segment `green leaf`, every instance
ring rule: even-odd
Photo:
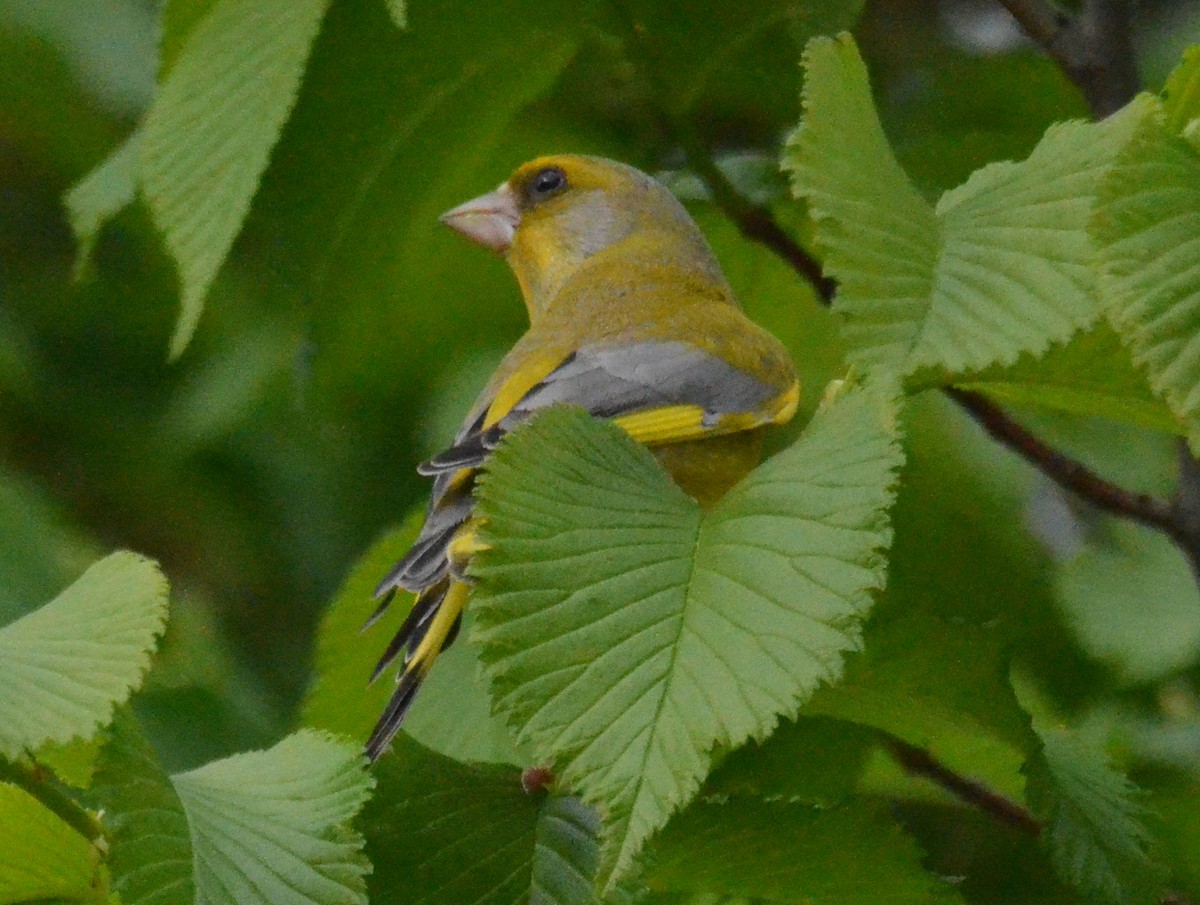
[[[531,796],[522,789],[519,771],[508,766],[463,764],[429,751],[402,734],[375,767],[380,786],[361,819],[374,869],[370,881],[371,901],[442,905],[477,902],[543,905],[588,905],[596,901],[593,882],[598,856],[598,818],[575,799],[542,793]]]
[[[1170,132],[1181,135],[1187,126],[1200,115],[1200,45],[1193,44],[1185,50],[1180,63],[1167,79],[1163,89],[1163,108],[1165,115],[1165,128]]]
[[[181,56],[194,29],[221,0],[166,0],[161,6],[158,81],[163,83]]]
[[[957,386],[983,391],[997,401],[1056,409],[1081,415],[1097,416],[1158,430],[1171,431],[1177,428],[1176,419],[1161,398],[1153,393],[1143,368],[1135,366],[1129,351],[1106,320],[1100,320],[1086,330],[1077,333],[1064,344],[1056,345],[1040,357],[1025,352],[1014,365],[987,369],[965,377]]]
[[[398,28],[403,29],[407,28],[408,23],[407,12],[407,0],[385,0],[389,14]]]
[[[807,199],[826,269],[839,283],[837,306],[847,317],[843,331],[853,360],[901,364],[913,354],[914,332],[927,314],[939,245],[939,229],[933,208],[921,197],[892,154],[873,105],[866,69],[849,34],[833,40],[816,38],[805,49],[804,119],[789,140],[783,166],[792,173],[794,193]]]
[[[171,345],[172,357],[186,349],[200,316],[204,298],[242,225],[272,149],[296,98],[307,58],[329,0],[219,0],[194,27],[160,88],[144,123],[140,158],[142,184],[150,210],[180,271],[183,309]]]
[[[803,717],[795,721],[782,723],[765,741],[749,743],[729,754],[705,781],[704,794],[719,795],[751,795],[763,798],[777,798],[826,807],[838,805],[852,794],[869,757],[877,749],[878,737],[874,731],[850,722],[822,717]]]
[[[818,413],[798,442],[763,465],[707,513],[667,479],[650,453],[614,427],[574,410],[550,411],[513,435],[495,455],[478,497],[490,550],[475,559],[477,632],[496,707],[538,763],[552,763],[565,785],[606,813],[605,877],[627,871],[645,839],[690,798],[709,769],[711,748],[765,736],[821,684],[839,677],[843,652],[857,648],[861,621],[883,581],[893,474],[900,461],[893,401],[873,388],[855,388]]]
[[[384,536],[358,561],[329,606],[318,630],[315,677],[301,708],[301,722],[306,726],[338,733],[365,743],[395,687],[390,672],[368,686],[375,663],[410,610],[413,596],[401,592],[381,619],[365,635],[362,628],[376,603],[372,598],[375,587],[391,566],[407,551],[419,529],[423,513],[413,513],[404,526]],[[478,650],[462,641],[441,654],[404,724],[405,731],[425,746],[453,758],[466,761],[519,763],[505,723],[491,714],[486,688],[478,681]],[[468,609],[462,636],[468,638],[473,616]]]
[[[1186,142],[1168,133],[1154,110],[1141,117],[1140,125],[1105,181],[1092,225],[1097,241],[1107,314],[1133,353],[1135,362],[1146,369],[1152,388],[1163,397],[1187,434],[1200,437],[1200,156]]]
[[[756,901],[821,905],[865,905],[882,902],[925,904],[934,901],[959,901],[951,886],[922,868],[923,852],[883,810],[858,802],[827,810],[800,803],[735,797],[727,801],[697,802],[676,818],[653,843],[653,865],[646,878],[652,889],[735,896]]]
[[[98,875],[101,859],[99,850],[26,791],[12,784],[0,781],[0,902],[14,903],[57,898],[73,900],[102,901]]]
[[[75,267],[77,277],[89,265],[98,235],[106,222],[135,200],[137,188],[137,166],[142,132],[135,131],[90,172],[68,190],[64,198],[69,221],[79,245]]]
[[[1096,319],[1092,245],[1085,226],[1100,179],[1137,117],[1119,115],[1099,124],[1067,123],[1052,127],[1026,161],[994,163],[975,172],[964,184],[944,194],[934,210],[917,194],[888,147],[870,96],[866,70],[849,35],[833,41],[816,39],[806,50],[805,118],[790,142],[785,164],[793,173],[795,192],[808,199],[828,269],[841,285],[834,307],[845,315],[849,359],[868,369],[882,367],[907,375],[929,370],[921,379],[939,382],[964,372],[1016,361],[1021,352],[1040,354]]]
[[[1150,682],[1183,670],[1200,659],[1200,599],[1192,573],[1176,546],[1160,533],[1140,525],[1114,520],[1104,523],[1104,530],[1093,532],[1088,544],[1060,567],[1055,584],[1062,607],[1083,648],[1092,656],[1116,668],[1123,682]]]
[[[167,584],[156,564],[132,553],[119,551],[94,564],[79,579],[48,604],[0,629],[0,754],[10,758],[51,741],[60,743],[90,735],[108,720],[114,706],[125,701],[131,691],[139,685],[167,615]]]
[[[1147,856],[1150,839],[1142,823],[1143,808],[1134,800],[1137,791],[1128,779],[1110,766],[1102,752],[1087,745],[1065,730],[1040,732],[1043,744],[1041,755],[1032,759],[1027,768],[1029,801],[1046,826],[1042,838],[1061,877],[1089,895],[1110,903],[1155,902],[1162,891],[1162,872]]]
[[[150,746],[129,712],[118,712],[97,763],[91,798],[100,806],[109,852],[107,862],[111,874],[113,890],[120,895],[123,905],[189,905],[196,901],[193,874],[192,848],[187,820],[180,800]]]
[[[344,744],[323,733],[304,730],[289,736],[269,750],[236,755],[171,778],[186,812],[190,828],[195,865],[196,902],[200,905],[267,905],[281,901],[319,905],[367,902],[364,876],[371,870],[361,852],[363,840],[348,824],[367,799],[374,781],[365,770],[359,746]]]

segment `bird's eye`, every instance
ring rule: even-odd
[[[567,185],[566,174],[559,167],[547,167],[538,171],[529,182],[528,190],[531,201],[541,201],[563,190]]]

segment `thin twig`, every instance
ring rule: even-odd
[[[0,759],[0,781],[8,782],[24,790],[91,843],[103,836],[103,828],[93,814],[64,794],[49,780],[40,767],[11,762]]]
[[[664,132],[672,138],[684,152],[692,169],[707,186],[716,204],[735,224],[746,237],[765,246],[791,266],[812,287],[821,303],[830,304],[835,290],[835,282],[823,274],[820,263],[801,246],[782,228],[767,209],[754,204],[743,196],[717,165],[688,117],[678,114],[666,99],[667,93],[652,52],[635,17],[620,0],[612,0],[612,6],[624,20],[632,51],[653,94],[655,113]]]
[[[1131,519],[1171,535],[1175,532],[1175,518],[1172,506],[1166,501],[1151,495],[1134,492],[1116,485],[1098,475],[1082,463],[1067,456],[1020,426],[981,393],[948,387],[945,392],[978,422],[989,435],[1015,452],[1050,478],[1059,486],[1084,498],[1104,511]]]
[[[1200,463],[1192,452],[1187,440],[1180,438],[1178,444],[1179,477],[1171,504],[1176,530],[1175,539],[1187,556],[1195,579],[1200,584]]]
[[[900,766],[908,773],[928,779],[959,799],[980,809],[991,816],[1034,837],[1040,836],[1044,826],[1035,815],[1022,805],[989,788],[976,780],[960,775],[938,760],[927,750],[910,744],[893,736],[884,736],[887,750]]]
[[[827,305],[831,303],[836,289],[836,283],[824,274],[819,263],[784,230],[768,210],[752,203],[742,195],[715,163],[694,131],[686,124],[676,124],[670,129],[683,149],[693,170],[708,186],[718,207],[734,222],[745,237],[765,246],[791,266],[813,289],[819,301]]]

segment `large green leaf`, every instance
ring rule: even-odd
[[[1150,840],[1142,821],[1143,809],[1135,799],[1136,790],[1127,778],[1111,768],[1103,754],[1063,729],[1041,732],[1043,750],[1028,766],[1029,796],[1034,808],[1047,825],[1042,837],[1060,874],[1067,882],[1104,901],[1118,903],[1157,901],[1162,891],[1162,872],[1146,855]]]
[[[479,495],[489,549],[472,566],[480,584],[472,604],[494,703],[538,762],[553,763],[565,784],[606,813],[606,877],[627,871],[645,839],[690,798],[709,769],[711,748],[765,736],[821,684],[839,677],[843,653],[858,646],[861,621],[884,577],[893,473],[900,461],[893,401],[875,388],[855,388],[818,413],[797,444],[770,460],[706,513],[667,479],[650,454],[615,428],[573,410],[551,411],[518,432],[496,453]]]
[[[574,798],[523,791],[519,770],[507,766],[462,764],[428,750],[401,735],[394,744],[393,753],[377,764],[378,788],[361,821],[375,868],[369,883],[373,901],[428,905],[457,905],[466,901],[516,905],[591,905],[596,900],[593,883],[598,857],[598,817]]]
[[[1133,352],[1135,361],[1146,369],[1152,388],[1164,398],[1187,434],[1194,439],[1200,436],[1200,153],[1166,130],[1157,111],[1151,106],[1106,179],[1092,224],[1098,246],[1108,315]]]
[[[180,270],[183,308],[171,346],[173,356],[182,353],[194,332],[209,288],[242,225],[272,149],[297,96],[307,57],[329,0],[220,0],[195,24],[158,91],[143,127],[140,154],[141,180],[148,205]]]
[[[191,832],[197,905],[269,905],[283,901],[304,905],[366,905],[365,875],[371,870],[361,852],[363,840],[348,824],[367,799],[374,781],[365,770],[361,750],[322,733],[305,730],[289,736],[269,750],[236,755],[171,778],[185,810]]]
[[[115,705],[123,702],[141,680],[167,615],[167,583],[155,563],[129,552],[117,552],[98,562],[50,603],[0,629],[0,755],[12,757],[48,742],[62,742],[89,735],[107,721]]]
[[[755,798],[734,797],[728,800],[696,803],[677,817],[653,844],[653,866],[646,876],[651,889],[734,896],[760,902],[851,905],[882,902],[921,903],[959,901],[951,885],[922,868],[923,852],[882,809],[858,802],[829,810],[784,800],[766,801]]]
[[[834,307],[845,315],[850,358],[868,368],[883,367],[905,375],[924,370],[933,381],[996,364],[1011,364],[1024,352],[1039,354],[1095,319],[1093,250],[1086,227],[1099,180],[1136,118],[1125,114],[1099,124],[1067,123],[1051,128],[1026,161],[995,163],[975,172],[964,184],[944,194],[933,209],[919,196],[891,153],[872,103],[866,70],[849,35],[835,41],[815,39],[806,50],[805,118],[789,144],[785,165],[792,171],[796,193],[808,199],[828,268],[841,284]]]
[[[180,800],[130,713],[119,712],[109,732],[97,763],[93,788],[90,794],[101,810],[108,849],[107,865],[112,877],[112,886],[124,905],[191,905],[195,900],[192,849],[187,819]]]
[[[103,898],[98,876],[101,860],[101,851],[22,788],[0,781],[0,903],[15,903],[59,899],[101,902]]]
[[[851,38],[844,34],[835,41],[814,38],[805,50],[804,119],[789,141],[784,166],[792,172],[794,191],[808,201],[825,267],[839,282],[838,308],[846,314],[844,330],[850,357],[872,363],[878,360],[902,366],[913,352],[914,330],[927,315],[939,244],[939,229],[933,208],[921,197],[892,154],[873,106],[867,72]]]

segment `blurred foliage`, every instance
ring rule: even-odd
[[[701,3],[610,2],[310,2],[283,63],[261,63],[275,124],[248,149],[222,137],[247,111],[245,97],[210,123],[215,147],[188,147],[170,110],[147,115],[159,85],[176,75],[218,79],[239,59],[189,43],[211,14],[270,7],[283,16],[299,5],[238,0],[0,0],[0,632],[64,590],[105,552],[127,547],[156,560],[172,584],[171,616],[150,670],[97,763],[99,789],[139,779],[174,816],[172,846],[186,850],[178,812],[197,806],[217,839],[226,831],[221,795],[243,798],[260,768],[285,783],[300,753],[325,764],[295,812],[264,795],[244,803],[284,838],[299,825],[312,833],[288,853],[318,888],[329,881],[362,899],[362,870],[347,823],[367,792],[352,752],[308,731],[243,761],[209,763],[182,804],[166,774],[274,743],[296,723],[360,735],[377,706],[370,697],[339,708],[339,696],[368,672],[383,627],[355,653],[373,582],[426,493],[413,465],[446,442],[494,363],[521,332],[524,313],[508,270],[437,225],[438,212],[490,188],[528,157],[560,150],[605,154],[664,175],[692,209],[750,315],[789,345],[804,387],[800,426],[848,359],[873,361],[782,261],[749,240],[709,201],[678,143],[683,122],[734,182],[808,246],[814,241],[807,203],[790,200],[773,164],[801,114],[801,55],[808,37],[852,27],[868,68],[874,112],[919,205],[931,204],[990,162],[1028,157],[1054,123],[1088,116],[1078,92],[990,0]],[[921,746],[1016,797],[1033,763],[1035,801],[1060,836],[1058,874],[1108,900],[1131,896],[1123,873],[1097,892],[1087,880],[1109,870],[1157,877],[1157,858],[1182,896],[1200,897],[1200,596],[1183,562],[1161,537],[1082,508],[989,441],[959,414],[926,394],[908,407],[889,587],[839,685],[817,693],[807,717],[748,749],[712,753],[720,768],[656,844],[661,861],[646,874],[655,902],[794,901],[832,859],[848,870],[894,842],[874,871],[906,900],[1078,902],[1033,847],[871,754],[888,737]],[[1169,333],[1176,294],[1143,294],[1130,233],[1169,215],[1129,176],[1106,183],[1104,278],[1116,296],[1148,301],[1112,315],[1137,338],[1127,346],[1100,320],[1047,355],[975,360],[972,374],[920,376],[985,385],[1042,435],[1129,487],[1166,494],[1174,473],[1174,419],[1195,419],[1195,374],[1174,357],[1195,335]],[[400,897],[426,869],[418,845],[451,862],[463,833],[512,833],[518,873],[486,863],[460,878],[463,890],[525,895],[559,858],[585,874],[600,860],[591,816],[565,796],[527,797],[511,768],[463,766],[444,757],[516,759],[508,738],[482,716],[478,655],[458,644],[414,711],[408,738],[379,775],[394,797],[367,806],[367,850],[405,853],[367,883],[373,892]],[[1162,242],[1177,254],[1195,253],[1195,134],[1175,107],[1168,127],[1148,113],[1124,161],[1166,168],[1179,187]],[[0,781],[10,813],[30,813],[62,858],[43,886],[0,872],[0,896],[98,895],[108,882],[72,827]],[[1141,2],[1135,37],[1145,83],[1157,88],[1200,32],[1197,0]],[[806,846],[813,860],[784,864],[770,877],[705,870],[755,842],[765,820]],[[222,172],[224,152],[245,171],[241,190],[209,198],[192,161]],[[1045,754],[1028,716],[1084,734],[1092,745],[1075,758],[1075,738]],[[95,749],[38,752],[64,778],[89,775]],[[95,726],[137,683],[123,674],[78,725]],[[188,216],[215,207],[228,221],[193,245]],[[113,838],[145,839],[134,795]],[[437,717],[449,708],[480,714],[467,733]],[[449,799],[450,828],[432,825],[447,810],[420,796],[431,788]],[[273,837],[264,830],[250,848],[265,863]],[[784,769],[794,757],[815,767],[802,781]],[[1125,771],[1147,792],[1132,809]],[[1159,849],[1142,851],[1142,816]],[[1116,828],[1089,824],[1108,807]],[[834,876],[821,894],[846,899]],[[576,883],[558,901],[591,894]]]

